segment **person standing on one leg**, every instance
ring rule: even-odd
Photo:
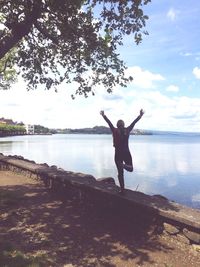
[[[114,156],[116,166],[118,171],[118,178],[120,186],[120,192],[123,193],[124,191],[124,169],[130,172],[134,171],[133,170],[132,157],[129,148],[129,142],[128,144],[129,138],[130,132],[131,132],[135,125],[142,117],[144,113],[143,109],[141,109],[140,112],[139,116],[127,127],[126,128],[123,120],[118,120],[116,129],[111,122],[107,117],[104,112],[105,111],[101,111],[100,113],[104,119],[108,124],[112,132],[113,138],[113,145],[115,148],[115,158]]]

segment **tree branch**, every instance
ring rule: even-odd
[[[8,51],[18,44],[18,43],[24,36],[28,35],[31,30],[32,27],[37,20],[41,14],[41,7],[42,3],[41,0],[40,0],[34,4],[32,9],[29,13],[25,14],[26,16],[24,20],[25,21],[20,22],[19,23],[17,19],[11,23],[4,23],[10,30],[0,41],[0,59],[3,58]]]
[[[34,24],[38,31],[40,32],[46,37],[51,40],[54,44],[58,45],[59,44],[58,39],[53,36],[48,32],[46,28],[42,28],[40,24],[36,21]]]
[[[19,23],[13,23],[12,27],[11,34],[8,33],[5,37],[0,40],[0,59],[4,57],[7,52],[15,46],[16,46],[19,41],[30,32],[32,25],[33,24]]]

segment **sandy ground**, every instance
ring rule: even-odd
[[[5,241],[12,243],[17,249],[25,254],[37,255],[39,253],[45,255],[46,259],[42,266],[49,267],[87,267],[91,266],[100,267],[127,267],[142,266],[147,267],[151,266],[166,267],[200,267],[200,252],[198,252],[191,246],[184,244],[179,241],[164,235],[160,235],[150,234],[148,222],[141,222],[136,219],[132,219],[126,218],[121,210],[113,212],[109,210],[95,209],[94,205],[87,205],[69,197],[50,192],[40,183],[24,176],[5,171],[0,171],[0,193],[11,193],[16,197],[15,201],[0,204],[0,250]]]

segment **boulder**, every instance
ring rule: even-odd
[[[189,231],[188,229],[184,228],[183,230],[183,234],[191,241],[194,243],[199,244],[200,244],[200,234],[195,232]]]
[[[96,180],[99,182],[100,182],[104,184],[110,184],[115,185],[115,181],[114,178],[110,177],[106,177],[104,178],[100,178]]]
[[[173,235],[177,234],[181,231],[177,228],[179,227],[176,227],[170,224],[166,223],[163,224],[164,228],[164,229],[168,234]]]

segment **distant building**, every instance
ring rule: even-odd
[[[34,125],[27,124],[25,127],[26,129],[26,133],[29,134],[34,134]]]
[[[0,123],[3,124],[11,125],[15,125],[15,121],[14,123],[12,119],[6,119],[2,117],[1,119],[0,117]]]

